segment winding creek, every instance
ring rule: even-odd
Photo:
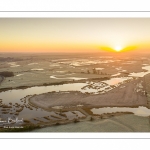
[[[14,104],[16,103],[20,104],[23,103],[19,100],[25,97],[30,95],[39,94],[55,91],[57,92],[62,91],[79,91],[83,93],[88,92],[95,92],[98,90],[94,89],[86,89],[88,88],[83,89],[83,87],[88,85],[88,83],[72,83],[70,84],[56,85],[46,86],[32,87],[25,89],[16,89],[3,92],[0,93],[0,99],[2,99],[4,104],[9,104],[10,102]],[[90,110],[95,114],[111,113],[116,112],[131,112],[139,116],[148,116],[150,115],[150,111],[148,108],[144,107],[133,108],[123,107],[106,107],[102,108],[94,108]],[[39,116],[43,116],[41,114],[47,115],[50,112],[47,112],[41,109],[34,109],[32,110],[24,109],[20,114],[21,117],[28,115],[30,115],[30,118],[36,116],[41,117]],[[111,80],[112,82],[112,79]]]

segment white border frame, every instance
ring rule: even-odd
[[[105,12],[13,12],[9,11],[11,12],[0,12],[0,18],[150,18],[150,12]],[[42,139],[46,138],[57,139],[97,139],[132,139],[130,138],[137,139],[145,139],[150,138],[150,134],[148,133],[123,133],[116,133],[118,132],[112,133],[105,133],[101,132],[95,133],[77,133],[79,132],[73,133],[50,133],[52,132],[44,133],[33,133],[27,132],[29,133],[0,133],[0,138],[3,139],[23,139],[25,138],[30,139],[34,138],[33,139],[39,138]]]

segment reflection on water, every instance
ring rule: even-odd
[[[129,76],[138,77],[143,77],[148,74],[150,73],[150,66],[145,66],[141,68],[148,71],[144,72],[142,72],[134,73],[134,72],[129,74]]]
[[[105,68],[94,68],[97,70],[103,70]]]
[[[141,72],[137,73],[130,73],[129,76],[138,77],[143,77],[148,74],[150,73],[150,72]]]
[[[24,89],[18,89],[10,90],[3,92],[0,93],[0,99],[3,99],[5,103],[13,102],[17,102],[22,98],[29,95],[40,94],[55,91],[55,92],[64,91],[79,91],[83,93],[87,93],[85,92],[91,93],[98,94],[98,90],[99,91],[105,90],[105,92],[110,90],[113,89],[108,86],[113,85],[117,85],[119,83],[123,82],[127,80],[132,79],[132,77],[128,77],[124,78],[112,78],[112,79],[101,82],[97,85],[95,82],[95,84],[89,83],[74,83],[59,85],[41,86],[32,87]],[[91,84],[99,87],[98,89],[94,87],[90,88],[89,85],[91,86]],[[80,79],[84,79],[82,78],[74,78],[74,77],[70,79],[77,79],[75,80]],[[105,82],[106,84],[106,86],[100,86],[104,84]],[[85,87],[87,88],[82,88]],[[106,89],[107,87],[107,91]]]
[[[112,76],[118,76],[122,73],[119,73],[111,75]]]
[[[34,65],[39,63],[29,63],[31,64],[27,64],[30,65]]]
[[[15,76],[22,76],[24,74],[18,74]]]
[[[111,78],[110,80],[102,81],[105,83],[109,85],[116,85],[125,81],[128,80],[132,79],[132,77],[123,77],[121,78]]]
[[[98,108],[94,108],[90,110],[94,113],[92,114],[99,114],[100,115],[105,113],[109,113],[122,112],[131,112],[138,116],[150,116],[150,109],[149,109],[145,107],[141,106],[137,108],[122,107],[110,107]]]
[[[54,91],[58,92],[61,91],[80,91],[84,93],[84,92],[88,92],[88,90],[86,90],[80,89],[83,87],[87,85],[87,83],[71,83],[73,84],[69,84],[57,85],[45,86],[33,87],[25,89],[19,89],[11,90],[3,92],[0,93],[0,99],[3,99],[5,103],[14,102],[19,102],[20,99],[28,95],[40,94]],[[97,91],[93,89],[92,91]]]
[[[38,69],[34,68],[36,69],[32,69],[30,70],[37,71],[41,71],[45,69]]]
[[[21,65],[17,65],[16,62],[11,62],[7,64],[12,65],[9,67],[19,67]]]
[[[12,67],[19,67],[21,65],[11,65],[13,66],[9,66]]]
[[[84,78],[74,77],[70,77],[62,78],[58,78],[55,76],[50,76],[50,78],[57,79],[62,79],[75,80],[79,80],[86,79],[88,78]]]

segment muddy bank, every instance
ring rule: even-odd
[[[72,106],[81,105],[88,107],[110,107],[117,106],[132,107],[143,106],[147,106],[147,97],[141,92],[139,92],[135,91],[136,86],[139,81],[136,80],[129,83],[127,83],[125,88],[122,88],[118,87],[108,92],[109,93],[95,95],[87,94],[83,94],[79,92],[55,92],[46,93],[38,95],[36,95],[30,98],[30,102],[35,105],[42,108],[47,109],[48,109],[55,106],[63,106],[68,107]]]

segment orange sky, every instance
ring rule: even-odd
[[[150,46],[150,18],[129,18],[131,19],[125,18],[29,18],[0,18],[0,52],[80,52],[95,52],[103,50],[106,51],[116,51],[119,46],[120,52],[122,51],[141,50],[145,52],[149,52]]]

